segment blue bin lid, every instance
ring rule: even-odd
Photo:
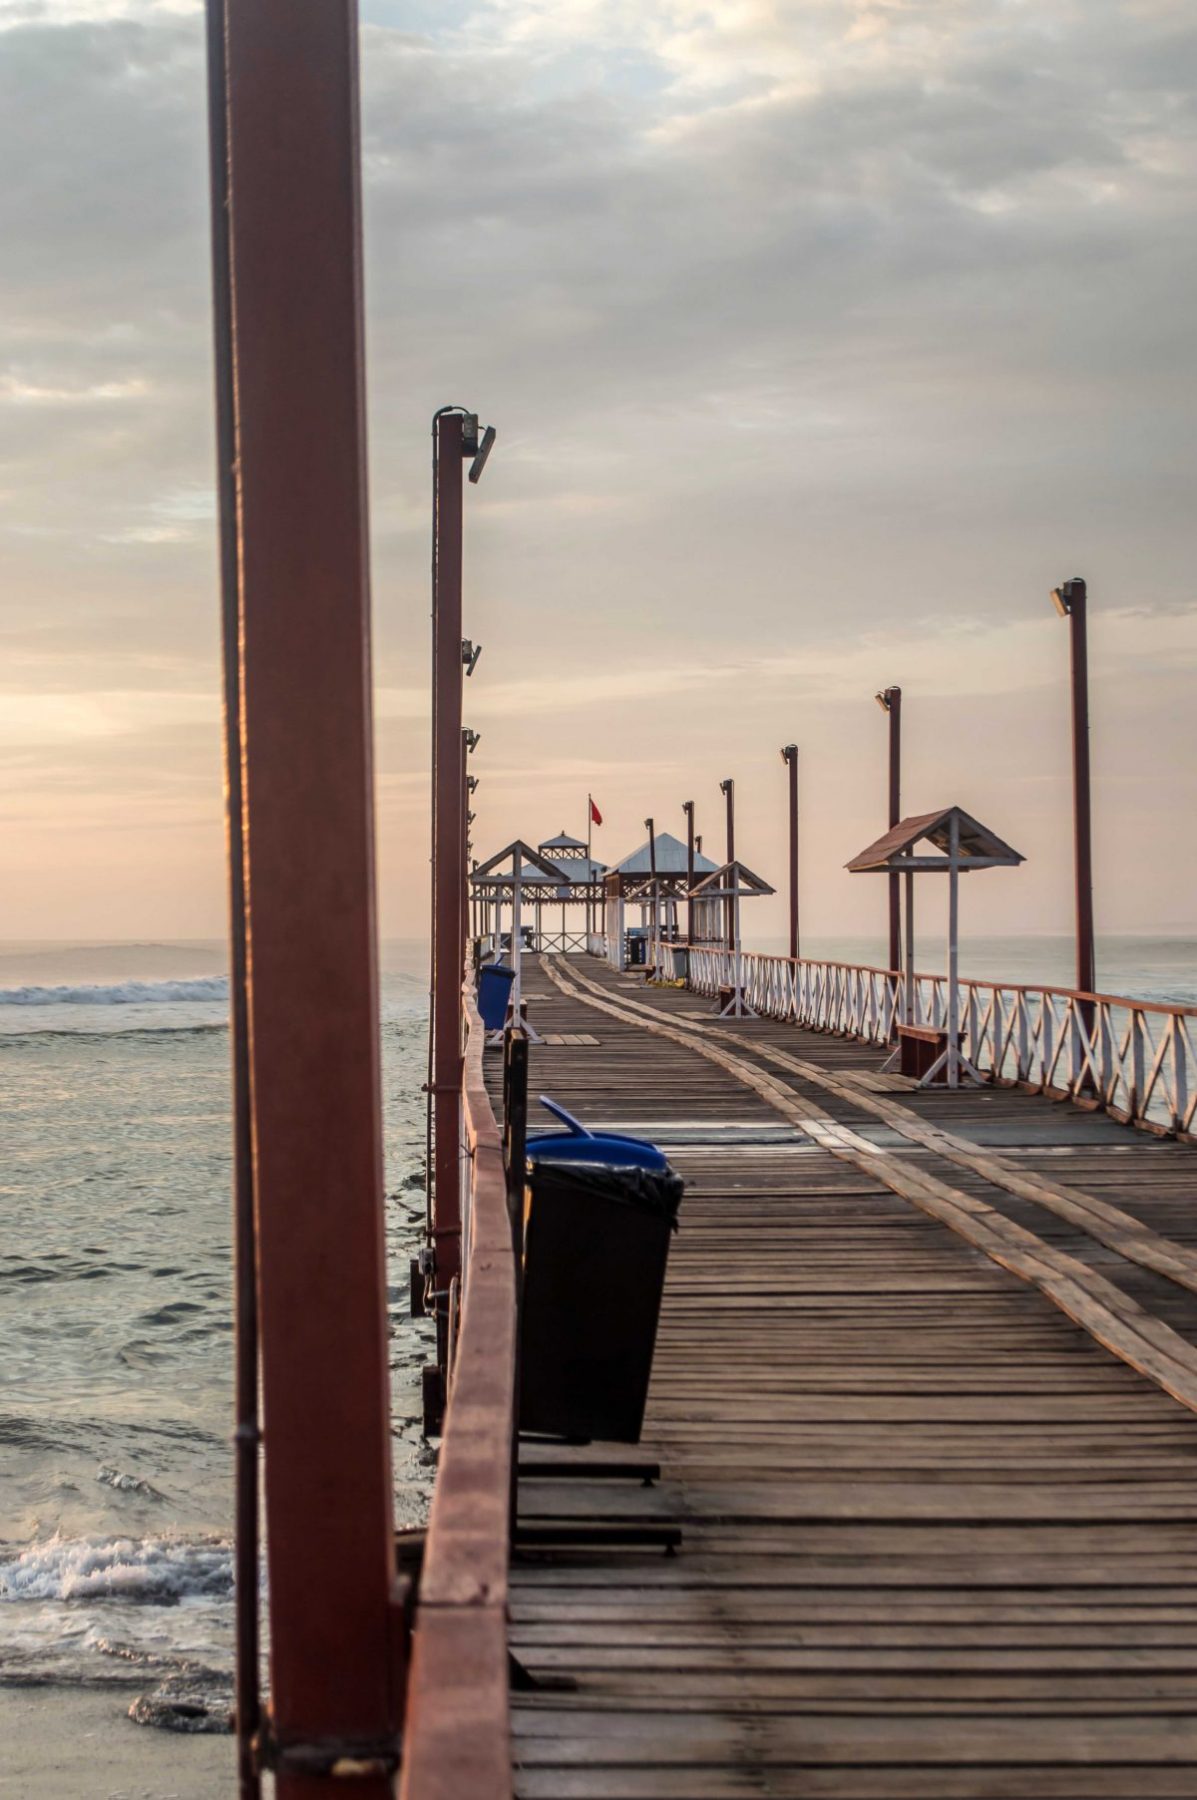
[[[497,962],[482,965],[479,972],[479,978],[481,982],[493,983],[497,981],[506,984],[513,982],[515,977],[515,971],[513,967]]]
[[[580,1162],[601,1164],[612,1167],[634,1167],[662,1171],[669,1166],[664,1153],[647,1141],[616,1134],[592,1133],[562,1107],[545,1095],[540,1095],[541,1104],[568,1127],[565,1132],[535,1133],[527,1138],[527,1156],[533,1163],[541,1158],[555,1162]]]

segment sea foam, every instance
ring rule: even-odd
[[[0,1548],[0,1601],[25,1601],[115,1599],[144,1604],[169,1605],[184,1599],[222,1596],[232,1591],[232,1564],[230,1547],[223,1541],[188,1542],[172,1539],[66,1539],[55,1537],[31,1544],[14,1555]]]
[[[117,983],[70,986],[27,986],[0,988],[0,1006],[27,1006],[75,1005],[104,1006],[201,1002],[224,1002],[229,995],[227,976],[149,982],[132,980]]]

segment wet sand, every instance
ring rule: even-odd
[[[0,1688],[0,1795],[9,1800],[119,1800],[205,1800],[234,1791],[234,1740],[231,1735],[181,1734],[137,1726],[127,1718],[128,1692],[51,1688]]]

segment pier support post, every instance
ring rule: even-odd
[[[224,0],[230,243],[240,649],[239,746],[244,782],[244,873],[248,902],[248,1016],[257,1219],[272,1700],[259,1751],[282,1800],[308,1800],[339,1784],[332,1768],[349,1757],[364,1765],[354,1790],[365,1800],[391,1794],[403,1700],[405,1630],[394,1579],[376,953],[362,326],[356,7],[347,0]]]

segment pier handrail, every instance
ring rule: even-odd
[[[507,1641],[507,1597],[515,1389],[516,1283],[501,1137],[481,1074],[484,1031],[470,982],[462,993],[467,1036],[463,1071],[462,1252],[465,1286],[416,1611],[400,1793],[402,1800],[460,1800],[465,1794],[508,1800],[512,1792]]]
[[[962,978],[960,985],[964,1053],[992,1081],[1100,1106],[1117,1119],[1157,1133],[1189,1138],[1193,1136],[1197,1103],[1192,1077],[1197,1061],[1197,1006],[1028,984]],[[879,1044],[891,1041],[897,1026],[907,1023],[946,1027],[946,976],[920,973],[913,977],[912,1005],[908,1007],[905,977],[875,966],[741,952],[741,972],[746,998],[757,1013]],[[651,954],[654,967],[688,948],[688,983],[695,991],[713,995],[733,982],[732,953],[717,944],[653,944]]]

